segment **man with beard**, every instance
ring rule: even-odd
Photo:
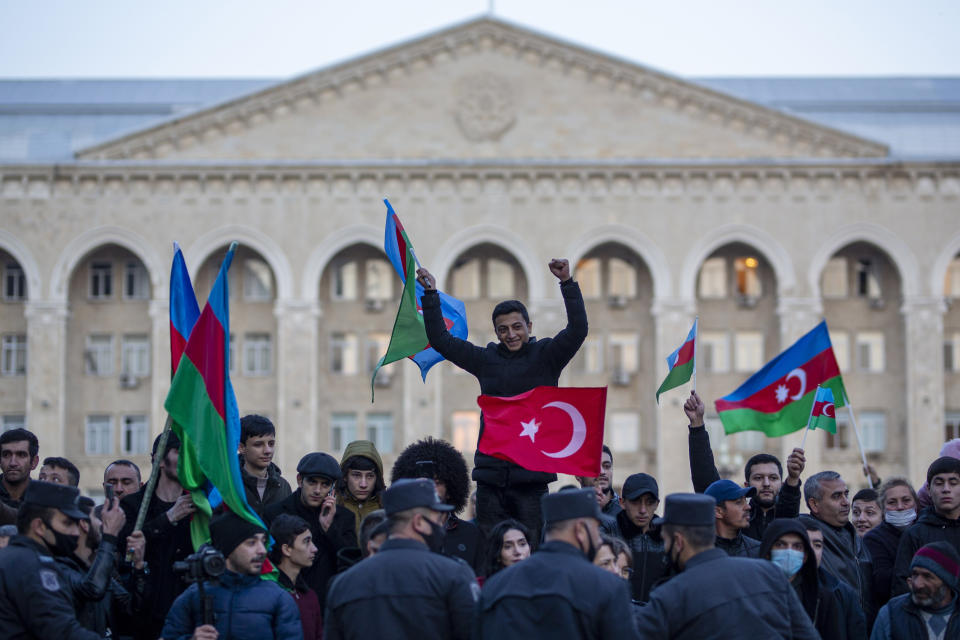
[[[762,539],[765,529],[773,519],[778,517],[793,518],[798,516],[801,499],[801,485],[800,478],[805,466],[804,451],[796,447],[787,459],[787,479],[783,481],[783,470],[780,460],[773,455],[762,453],[752,456],[745,465],[745,487],[755,487],[756,495],[750,500],[750,517],[748,526],[743,530],[743,534],[756,540]],[[689,422],[688,446],[692,481],[696,493],[703,493],[710,484],[721,478],[715,464],[709,436],[704,423],[704,404],[696,392],[692,391],[683,408]]]
[[[280,514],[296,515],[306,521],[310,528],[312,540],[317,549],[313,564],[302,572],[304,581],[316,594],[322,609],[325,602],[329,582],[337,570],[337,554],[342,550],[358,546],[354,526],[354,514],[346,507],[338,504],[333,488],[341,476],[340,466],[331,455],[320,452],[312,452],[303,457],[297,467],[297,479],[298,489],[282,501],[268,506],[265,512],[265,520],[269,527]]]
[[[960,637],[960,603],[958,581],[960,577],[960,556],[951,544],[944,542],[934,542],[921,547],[914,556],[910,566],[910,575],[907,579],[910,592],[893,598],[880,609],[870,640],[918,640],[924,638],[936,640],[951,640]]]
[[[711,484],[704,493],[714,498],[716,502],[716,546],[731,556],[740,557],[758,557],[760,541],[743,534],[743,530],[749,526],[751,509],[748,499],[756,495],[756,487],[739,487],[731,480],[721,479]]]
[[[150,498],[142,531],[146,542],[145,560],[149,568],[147,588],[151,596],[144,608],[144,615],[134,634],[135,640],[155,640],[160,634],[167,611],[186,585],[173,571],[173,563],[185,559],[193,550],[189,523],[195,507],[190,496],[179,483],[177,467],[181,443],[175,434],[170,432],[164,451],[158,451],[161,435],[154,440],[151,457],[152,463],[161,466],[153,494]],[[118,538],[120,559],[125,559],[127,539],[132,534],[140,507],[145,498],[145,488],[123,498],[120,503],[126,518],[126,523]],[[129,577],[134,568],[125,563],[120,568],[122,576]]]
[[[6,640],[29,640],[38,638],[61,640],[102,640],[102,636],[81,627],[52,556],[66,556],[76,549],[80,531],[78,521],[85,517],[78,505],[79,491],[73,487],[36,481],[29,483],[22,495],[22,504],[18,513],[18,534],[0,554],[0,630]]]
[[[0,434],[0,472],[0,502],[14,509],[18,508],[22,497],[30,481],[30,473],[39,463],[39,446],[37,437],[28,430],[18,428],[10,430]]]
[[[208,582],[204,584],[204,593],[211,600],[215,624],[204,624],[204,605],[198,583],[193,584],[174,602],[163,628],[162,637],[171,640],[192,638],[196,640],[303,640],[300,616],[294,600],[275,582],[260,578],[266,552],[267,530],[235,514],[227,512],[214,517],[210,524],[211,545],[225,557],[226,570],[216,583]]]
[[[472,636],[475,599],[479,589],[472,571],[464,561],[441,555],[444,537],[443,515],[452,511],[453,506],[441,502],[432,479],[400,479],[382,494],[382,500],[389,524],[389,538],[375,555],[363,560],[335,578],[330,587],[324,618],[324,640],[368,640],[376,638],[418,638],[466,640]]]

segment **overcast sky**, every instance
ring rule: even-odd
[[[489,0],[216,0],[0,0],[0,77],[288,77],[475,17],[489,10]],[[953,0],[726,0],[495,0],[495,16],[577,43],[676,74],[688,76],[735,75],[960,75],[960,2]]]

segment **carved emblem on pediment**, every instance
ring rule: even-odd
[[[479,73],[462,78],[456,85],[456,99],[455,118],[464,136],[471,141],[480,141],[499,140],[516,122],[516,111],[513,92],[508,81],[492,73]]]

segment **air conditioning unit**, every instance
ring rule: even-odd
[[[382,388],[388,387],[391,385],[393,374],[389,371],[383,370],[381,369],[378,373],[374,381],[374,386]]]
[[[612,384],[619,386],[625,386],[630,384],[631,380],[631,373],[626,371],[621,370],[617,370],[612,373],[611,380]]]
[[[367,299],[365,302],[365,310],[368,312],[381,312],[384,308],[384,301],[379,299]]]
[[[613,295],[608,298],[608,307],[616,309],[621,309],[626,307],[628,303],[627,297],[623,295]]]
[[[124,373],[119,376],[120,389],[136,389],[139,385],[140,381],[138,377],[132,374]]]
[[[736,300],[738,305],[742,308],[755,308],[758,302],[759,298],[755,296],[742,295],[738,295]]]
[[[878,297],[876,298],[869,298],[869,305],[871,309],[880,310],[885,309],[885,299]]]

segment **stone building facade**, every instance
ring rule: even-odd
[[[898,156],[882,143],[501,22],[485,17],[87,146],[65,161],[8,161],[0,166],[0,258],[2,265],[0,412],[5,429],[24,423],[41,437],[41,455],[65,455],[79,464],[82,488],[96,493],[105,463],[126,456],[147,467],[148,444],[164,423],[163,401],[169,385],[168,273],[174,239],[181,244],[202,303],[228,242],[241,242],[231,275],[232,375],[242,413],[263,412],[279,426],[278,464],[290,475],[302,453],[321,449],[337,455],[348,441],[366,436],[376,441],[388,465],[405,445],[426,434],[449,439],[471,457],[479,425],[476,381],[445,362],[422,380],[412,363],[391,364],[376,380],[376,402],[370,403],[370,374],[391,329],[401,286],[382,256],[384,197],[390,198],[426,265],[445,290],[465,301],[473,341],[494,340],[488,313],[498,300],[515,297],[528,301],[536,335],[551,335],[564,325],[562,300],[546,262],[553,257],[570,257],[587,299],[591,335],[560,381],[563,386],[609,385],[606,440],[614,452],[617,483],[635,470],[652,472],[666,491],[689,490],[683,387],[654,402],[669,354],[699,315],[701,344],[698,386],[708,405],[717,459],[739,479],[744,459],[761,449],[783,455],[800,442],[801,433],[769,441],[756,432],[723,437],[711,403],[826,317],[868,455],[883,477],[904,473],[918,482],[946,436],[960,436],[960,307],[960,159]],[[848,424],[834,437],[817,433],[808,438],[808,469],[835,468],[862,485],[857,445]]]

